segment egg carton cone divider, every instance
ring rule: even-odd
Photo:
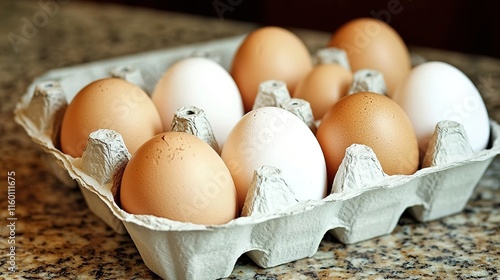
[[[364,162],[370,158],[370,147],[353,147],[353,155],[364,154],[360,157],[345,158],[346,163],[340,192],[331,194],[322,200],[301,202],[279,212],[238,218],[224,225],[210,226],[183,223],[145,215],[134,215],[124,212],[114,200],[114,177],[130,156],[118,134],[111,131],[98,131],[89,141],[86,155],[81,158],[73,158],[61,152],[54,141],[65,102],[49,102],[50,94],[35,95],[35,90],[39,85],[49,82],[57,83],[61,90],[56,92],[55,97],[64,95],[66,102],[70,102],[77,92],[87,84],[99,78],[109,77],[112,69],[125,65],[134,68],[134,79],[138,78],[137,71],[141,72],[142,85],[150,90],[167,67],[181,59],[200,52],[213,54],[227,70],[233,57],[244,36],[118,58],[61,69],[53,70],[34,80],[16,107],[15,119],[23,127],[34,143],[44,151],[55,173],[77,183],[91,211],[119,234],[129,233],[147,266],[158,275],[166,279],[210,279],[229,276],[239,256],[246,253],[261,267],[270,267],[311,256],[315,253],[324,234],[329,232],[342,242],[348,244],[358,242],[391,233],[402,213],[407,209],[420,221],[430,221],[462,211],[481,177],[495,156],[500,154],[500,127],[495,121],[491,121],[492,139],[490,148],[477,153],[467,154],[466,147],[458,157],[450,151],[443,150],[446,146],[446,140],[456,142],[456,136],[436,136],[434,147],[439,147],[430,157],[429,166],[407,176],[398,175],[388,176],[377,171],[377,161],[374,165]]]

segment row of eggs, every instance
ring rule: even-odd
[[[238,49],[229,72],[212,60],[205,58],[187,58],[171,66],[158,82],[150,98],[141,88],[124,80],[113,78],[97,80],[84,87],[69,104],[62,122],[60,144],[62,151],[74,157],[81,157],[90,132],[103,128],[113,129],[121,134],[132,156],[124,171],[120,191],[120,204],[128,213],[153,215],[179,221],[203,224],[223,224],[237,217],[243,207],[255,170],[265,165],[277,167],[298,200],[321,199],[326,195],[348,146],[356,142],[372,147],[386,174],[411,174],[416,171],[437,122],[448,118],[463,124],[475,152],[485,148],[489,139],[489,122],[486,109],[477,89],[465,75],[453,66],[440,62],[428,62],[411,69],[409,53],[403,41],[391,27],[375,19],[358,19],[347,23],[334,33],[329,46],[343,49],[348,59],[348,67],[333,63],[314,65],[307,49],[300,39],[291,32],[279,27],[263,27],[249,34]],[[314,118],[320,123],[315,135],[304,122],[288,111],[275,107],[252,108],[261,83],[268,80],[284,81],[291,96],[309,101]],[[183,106],[196,106],[205,112],[221,151],[220,155],[209,145],[193,135],[170,131],[175,112]],[[353,80],[353,73],[362,69],[375,69],[382,73],[387,87],[386,95],[368,92],[346,95]]]

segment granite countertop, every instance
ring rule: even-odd
[[[13,120],[14,106],[34,78],[51,69],[151,50],[242,34],[256,28],[253,24],[234,22],[149,10],[111,5],[52,0],[42,1],[1,0],[0,5],[0,142],[1,190],[0,215],[1,219],[0,244],[3,253],[0,259],[0,278],[42,279],[49,278],[72,279],[158,279],[144,264],[130,237],[116,234],[89,211],[79,190],[63,187],[43,163],[43,154]],[[247,256],[240,257],[229,279],[310,279],[391,278],[402,279],[434,278],[438,279],[463,278],[497,279],[500,267],[500,158],[496,157],[462,213],[431,222],[419,223],[405,213],[392,234],[351,245],[342,244],[326,234],[315,256],[267,269],[258,268]],[[492,119],[500,122],[500,61],[495,59],[416,47],[411,47],[412,51],[428,59],[447,61],[462,69],[480,89]],[[7,199],[8,174],[15,171],[15,236],[9,239],[11,233]],[[296,30],[312,50],[319,48],[328,41],[328,34],[303,30]],[[14,238],[16,270],[11,273],[8,254]],[[49,3],[51,8],[43,7],[39,3]]]

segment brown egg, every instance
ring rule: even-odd
[[[351,72],[338,64],[322,64],[314,67],[299,83],[293,94],[293,97],[303,99],[309,102],[314,116],[315,120],[320,120],[323,116],[330,108],[334,104],[342,97],[346,95],[353,80],[353,76]]]
[[[63,152],[74,157],[81,157],[90,133],[99,129],[111,129],[120,133],[124,140],[126,146],[130,153],[134,153],[142,144],[155,135],[162,132],[162,123],[157,110],[150,98],[142,89],[127,81],[115,78],[105,78],[91,83],[85,87],[76,95],[67,108],[64,115],[61,130],[61,148]]]
[[[391,96],[397,86],[405,77],[408,74],[411,67],[411,62],[409,52],[404,42],[397,32],[389,25],[379,20],[372,18],[359,18],[346,23],[337,30],[332,36],[329,46],[341,48],[346,51],[352,72],[365,68],[379,70],[383,75],[386,83],[389,97]]]
[[[230,173],[224,162],[210,146],[197,137],[187,133],[179,132],[165,132],[157,135],[140,147],[127,164],[123,174],[120,190],[120,199],[122,208],[126,211],[133,214],[144,214],[162,217],[177,221],[208,225],[225,223],[237,217],[238,210],[236,189]]]
[[[280,80],[286,83],[290,93],[293,93],[297,84],[312,68],[312,60],[307,48],[301,40],[293,33],[285,29],[277,27],[264,27],[256,30],[248,35],[238,49],[233,61],[230,72],[239,88],[243,101],[246,113],[251,110],[258,91],[259,84],[267,80]]]
[[[417,139],[409,118],[399,105],[385,95],[367,92],[360,92],[343,97],[325,114],[319,127],[316,135],[325,156],[330,185],[345,155],[345,150],[352,144],[363,144],[372,148],[381,164],[384,172],[390,175],[399,174],[412,174],[418,169],[419,159],[419,153]]]

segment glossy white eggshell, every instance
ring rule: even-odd
[[[455,121],[462,124],[465,129],[472,147],[476,152],[486,148],[490,135],[490,124],[486,107],[478,90],[468,77],[457,68],[444,62],[433,61],[424,63],[414,68],[395,92],[392,97],[407,113],[414,127],[419,143],[420,154],[424,154],[437,123],[443,120]]]
[[[272,166],[281,170],[283,178],[295,193],[299,201],[322,199],[326,194],[327,180],[325,160],[320,146],[314,135],[304,122],[293,114],[283,109],[275,107],[261,107],[247,113],[236,125],[231,132],[222,151],[221,156],[231,172],[238,194],[239,205],[242,206],[251,183],[254,171],[264,165]]]
[[[232,128],[244,114],[242,99],[235,82],[226,70],[217,63],[207,58],[197,57],[191,57],[180,61],[168,68],[156,86],[152,95],[152,99],[158,110],[162,119],[164,131],[169,131],[174,114],[180,108],[186,106],[195,106],[203,110],[206,114],[207,118],[211,125],[218,143],[221,148],[224,144],[227,137]]]

